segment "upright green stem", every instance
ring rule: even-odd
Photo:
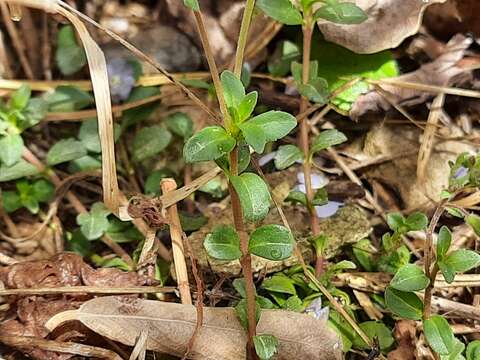
[[[223,116],[223,119],[226,129],[231,129],[232,125],[226,104],[223,95],[223,88],[220,79],[218,70],[209,41],[203,17],[200,11],[194,11],[194,14],[198,31],[209,67],[212,78],[217,95],[218,103],[219,101],[220,110]]]
[[[432,295],[435,284],[436,276],[439,270],[439,269],[436,263],[434,265],[432,269],[433,249],[433,234],[443,212],[444,211],[447,200],[443,200],[436,209],[434,215],[433,215],[426,233],[426,239],[424,247],[424,270],[426,275],[430,280],[429,284],[425,290],[424,297],[424,306],[423,319],[425,320],[429,318],[431,313],[431,305]]]
[[[314,194],[311,178],[311,168],[312,166],[309,155],[310,150],[309,143],[309,134],[308,117],[306,117],[300,122],[299,143],[304,155],[303,170],[304,174],[307,202],[310,219],[312,235],[315,236],[319,234],[319,224],[315,209],[312,205]],[[310,9],[304,15],[305,23],[302,28],[303,32],[303,47],[302,80],[304,84],[308,83],[310,75],[310,68],[311,46],[313,31],[313,25],[311,11]],[[323,266],[323,258],[317,255],[316,272],[317,277],[322,272]],[[309,100],[303,97],[300,106],[300,113],[304,113],[307,109],[309,105]]]
[[[231,183],[229,183],[229,190],[231,197],[232,209],[234,225],[240,239],[240,244],[242,255],[241,261],[242,271],[246,284],[247,306],[248,329],[247,352],[247,359],[254,360],[258,358],[255,351],[253,339],[256,333],[256,312],[255,289],[253,279],[253,274],[251,264],[251,257],[248,251],[248,235],[245,228],[241,205],[239,197]],[[223,90],[218,71],[209,42],[203,19],[201,12],[194,12],[198,30],[204,49],[216,91],[221,111],[224,118],[224,125],[227,130],[232,130],[233,126],[223,96]],[[247,38],[255,1],[253,0],[247,0],[240,31],[238,45],[235,60],[235,73],[237,77],[240,77]],[[236,146],[230,154],[230,171],[232,176],[238,176],[238,149]]]
[[[247,0],[246,3],[241,25],[237,46],[234,69],[234,74],[240,78],[242,69],[243,61],[244,54],[248,37],[248,34],[253,13],[255,5],[255,0]]]
[[[251,263],[251,256],[248,250],[248,235],[245,229],[244,221],[239,197],[231,183],[229,186],[229,191],[231,196],[232,210],[235,227],[240,239],[240,245],[242,256],[240,261],[245,282],[247,303],[248,332],[247,349],[247,359],[257,359],[253,339],[256,334],[256,311],[255,288]],[[240,30],[235,59],[234,73],[239,79],[241,76],[244,54],[248,36],[250,25],[255,3],[255,0],[247,0],[246,3]],[[238,176],[238,146],[230,154],[230,169],[232,176]]]

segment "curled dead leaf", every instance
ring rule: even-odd
[[[404,39],[416,33],[420,26],[423,14],[427,6],[436,3],[443,3],[447,0],[356,0],[356,5],[363,9],[369,18],[361,24],[353,25],[344,25],[336,24],[322,20],[318,22],[318,26],[327,40],[343,46],[357,53],[361,53],[365,54],[378,52],[383,50],[397,47]]]
[[[48,329],[52,330],[65,321],[77,320],[95,332],[110,339],[133,347],[143,330],[148,329],[147,349],[183,357],[196,325],[196,311],[194,306],[156,301],[115,297],[104,297],[91,300],[83,304],[79,309],[58,314],[49,320],[46,325]],[[257,333],[275,335],[279,341],[277,360],[303,359],[307,360],[342,359],[342,349],[341,342],[337,334],[328,328],[325,321],[318,320],[308,315],[280,310],[264,310],[257,326]],[[198,360],[245,360],[246,334],[232,308],[211,308],[205,307],[204,312],[203,325],[188,356]]]

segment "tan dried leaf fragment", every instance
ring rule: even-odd
[[[196,311],[194,306],[156,301],[113,297],[104,297],[91,300],[83,304],[79,310],[69,311],[56,315],[47,322],[46,326],[51,330],[66,321],[77,320],[97,333],[110,339],[133,347],[141,331],[148,329],[147,349],[182,357],[185,353],[196,323]],[[336,333],[328,328],[325,322],[314,318],[309,315],[280,310],[263,310],[256,332],[275,335],[280,343],[276,360],[298,359],[313,360],[342,359],[342,344]],[[200,360],[245,360],[246,334],[232,308],[207,308],[204,311],[203,325],[198,334],[194,345],[189,354],[189,358]]]
[[[443,3],[447,0],[431,0],[427,1],[419,0],[355,0],[356,5],[363,9],[369,18],[363,23],[355,25],[344,25],[336,24],[322,20],[318,21],[319,27],[327,40],[343,46],[357,53],[373,53],[388,49],[397,47],[404,39],[418,32],[421,22],[423,14],[427,6],[436,3]]]

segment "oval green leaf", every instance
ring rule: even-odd
[[[82,142],[78,141],[73,138],[69,138],[67,139],[61,140],[52,146],[47,154],[47,164],[52,166],[61,163],[77,159],[87,155],[87,151]]]
[[[430,281],[421,268],[416,265],[412,264],[407,264],[400,268],[395,275],[391,281],[390,286],[398,290],[405,291],[405,292],[412,291],[417,291],[425,289],[428,285]]]
[[[437,252],[437,257],[440,261],[444,258],[448,251],[452,240],[452,236],[451,232],[447,226],[442,226],[439,231],[436,248]]]
[[[312,144],[311,150],[311,154],[327,149],[329,147],[337,145],[347,141],[347,137],[341,132],[335,129],[330,129],[322,132],[315,138]]]
[[[451,267],[456,272],[464,272],[472,269],[480,265],[480,255],[476,252],[471,250],[461,249],[452,252],[444,259],[444,263]]]
[[[172,137],[171,133],[163,127],[159,126],[151,126],[142,128],[136,135],[133,141],[133,156],[136,161],[140,162],[150,158],[156,155],[166,148],[170,144]]]
[[[405,319],[418,320],[422,319],[423,309],[423,304],[421,300],[415,293],[409,292],[405,292],[395,289],[391,287],[387,287],[385,294],[385,301],[388,308],[395,314]]]
[[[294,164],[294,163],[303,159],[303,153],[297,146],[289,144],[290,145],[283,145],[279,147],[275,155],[274,160],[275,167],[279,170],[285,169]]]
[[[272,335],[262,334],[260,335],[254,336],[253,340],[254,342],[255,350],[258,356],[262,360],[269,360],[276,354],[279,343],[276,337]]]
[[[203,129],[191,137],[185,144],[183,151],[184,157],[186,162],[189,163],[203,161],[215,160],[228,153],[235,147],[235,139],[226,132],[222,127],[216,126],[211,126]]]
[[[0,161],[4,163],[8,167],[12,166],[16,163],[21,159],[24,146],[23,138],[18,134],[8,134],[0,138]]]
[[[326,5],[317,10],[314,15],[315,19],[319,19],[320,18],[334,23],[341,24],[359,24],[363,22],[368,18],[361,8],[350,2],[334,2]]]
[[[424,334],[430,346],[433,350],[439,354],[443,355],[447,355],[454,351],[455,343],[455,338],[451,329],[447,321],[442,317],[438,315],[433,315],[428,319],[423,321]]]
[[[288,294],[292,295],[296,295],[296,290],[294,284],[292,280],[286,276],[281,274],[279,275],[274,275],[273,277],[265,279],[262,283],[261,288],[269,291]]]
[[[207,235],[204,241],[204,247],[209,255],[210,256],[216,259],[228,261],[239,259],[242,254],[240,248],[240,240],[238,235],[232,227],[227,225],[220,225],[214,228],[213,232]]]
[[[303,21],[301,13],[296,9],[290,0],[258,0],[256,5],[268,16],[284,24],[289,25],[300,25]]]
[[[283,260],[291,256],[292,250],[293,252],[294,240],[292,234],[287,228],[279,225],[266,225],[258,228],[250,235],[249,248],[250,253],[260,257],[275,261]]]
[[[269,210],[271,197],[266,184],[258,175],[251,173],[244,173],[239,176],[232,176],[230,180],[240,198],[243,214],[246,220],[251,221],[258,221],[263,219],[267,214]]]

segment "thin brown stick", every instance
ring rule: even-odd
[[[3,20],[12,41],[12,43],[17,53],[20,62],[27,78],[33,80],[34,76],[32,69],[26,55],[24,45],[21,40],[15,25],[9,15],[9,11],[7,6],[5,2],[0,2],[0,9],[2,13]]]
[[[3,33],[0,29],[0,62],[2,65],[3,70],[5,78],[12,78],[14,75],[13,71],[11,67],[10,61],[7,55]]]
[[[167,209],[173,253],[174,264],[176,275],[176,277],[182,303],[191,305],[192,301],[188,276],[188,272],[185,257],[183,241],[183,233],[178,213],[177,206],[174,204]],[[161,188],[163,193],[167,193],[176,189],[177,186],[175,180],[169,178],[161,180]]]
[[[63,294],[141,294],[164,293],[172,293],[176,291],[175,287],[142,286],[132,287],[106,287],[84,286],[73,286],[67,287],[59,287],[51,288],[47,287],[43,288],[31,288],[9,289],[0,289],[0,296],[21,296],[40,295]]]
[[[221,113],[222,113],[224,122],[228,130],[230,127],[230,118],[226,104],[223,95],[223,88],[221,83],[217,66],[211,48],[202,14],[200,11],[194,11],[195,20],[204,51],[208,64],[214,85],[216,91]]]
[[[37,348],[49,351],[78,355],[90,358],[98,358],[116,360],[123,360],[120,356],[113,351],[93,346],[70,342],[62,342],[50,340],[47,340],[35,337],[0,334],[0,342],[1,342],[11,347],[18,348]]]

